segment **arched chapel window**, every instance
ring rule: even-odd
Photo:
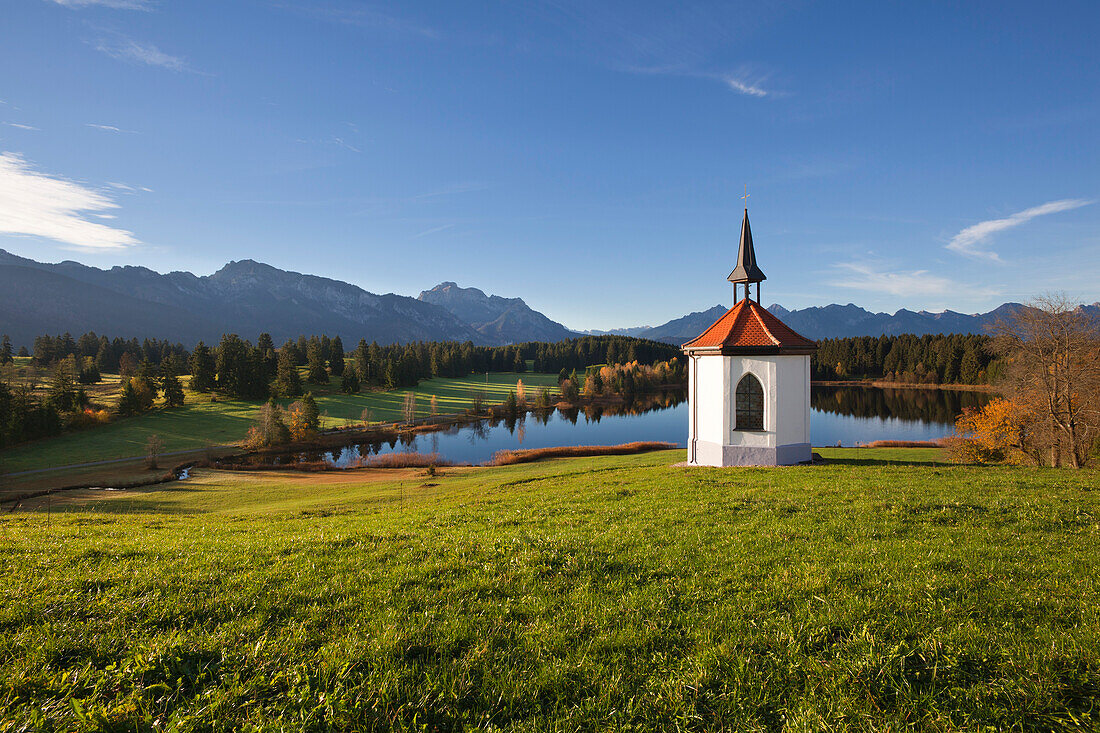
[[[746,374],[739,382],[736,389],[736,400],[735,429],[746,431],[762,431],[764,422],[764,395],[762,387],[757,378],[751,374]]]

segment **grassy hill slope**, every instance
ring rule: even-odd
[[[0,528],[0,728],[87,730],[113,729],[502,730],[875,730],[1076,729],[1097,727],[1100,690],[1100,475],[1084,472],[942,465],[937,451],[826,451],[827,466],[766,469],[672,469],[683,451],[480,469],[450,469],[442,476],[380,471],[316,475],[200,473],[195,479],[144,492],[86,493],[58,509],[3,515]]]

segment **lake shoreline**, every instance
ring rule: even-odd
[[[408,422],[398,422],[367,426],[338,427],[320,432],[315,440],[294,442],[236,453],[209,462],[209,466],[223,470],[256,470],[257,466],[244,463],[251,457],[277,456],[293,453],[314,453],[345,446],[351,443],[400,442],[419,436],[486,423],[495,426],[501,422],[525,420],[528,414],[538,415],[559,412],[596,410],[602,413],[607,408],[629,407],[635,404],[642,405],[670,392],[685,392],[684,386],[666,385],[655,391],[639,394],[631,401],[618,394],[605,394],[594,397],[582,397],[575,401],[559,400],[547,407],[534,407],[529,405],[518,407],[513,415],[500,404],[489,406],[483,414],[449,414],[425,417]],[[300,465],[306,470],[318,470],[313,460],[278,465],[285,469]]]
[[[1002,388],[995,385],[983,384],[976,385],[966,384],[936,384],[901,382],[881,380],[811,380],[811,386],[828,387],[871,387],[885,389],[911,389],[980,392],[994,394],[999,394],[1003,392]]]

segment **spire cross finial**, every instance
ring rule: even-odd
[[[745,207],[747,211],[748,198],[749,200],[750,195],[748,191],[747,184],[745,186],[745,195],[740,198],[745,201]]]

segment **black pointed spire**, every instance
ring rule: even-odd
[[[746,207],[742,226],[740,242],[735,269],[729,275],[728,280],[734,284],[743,283],[759,283],[767,278],[757,265],[747,210]]]

